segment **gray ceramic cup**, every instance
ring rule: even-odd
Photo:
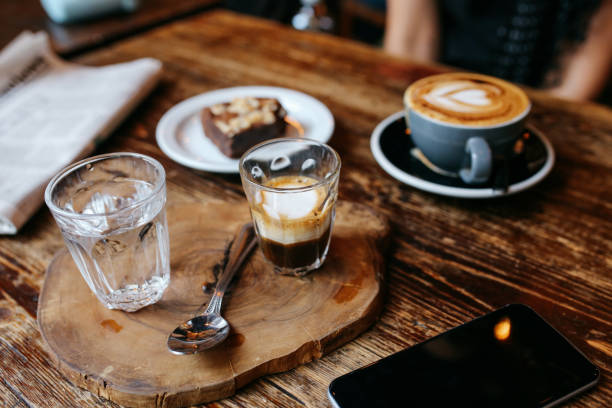
[[[513,145],[523,129],[525,120],[531,108],[530,103],[523,112],[510,120],[502,123],[488,126],[467,125],[448,123],[427,116],[412,109],[405,102],[405,111],[407,123],[410,129],[413,142],[433,164],[444,170],[457,173],[464,182],[470,184],[481,184],[486,182],[491,176],[493,164],[493,156],[505,156],[511,154]]]

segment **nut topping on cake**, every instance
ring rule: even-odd
[[[202,122],[206,136],[214,142],[225,155],[232,157],[238,157],[251,146],[262,141],[272,138],[283,136],[286,124],[284,120],[286,113],[284,109],[276,99],[269,98],[242,97],[233,99],[232,102],[216,104],[204,109],[202,113]]]

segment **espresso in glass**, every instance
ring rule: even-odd
[[[328,146],[308,139],[294,139],[288,138],[264,142],[245,153],[241,160],[240,169],[244,189],[250,205],[251,213],[264,257],[272,264],[278,273],[293,275],[303,275],[321,266],[325,259],[328,251],[335,214],[340,163],[337,153]]]

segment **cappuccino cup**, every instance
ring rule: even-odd
[[[335,214],[340,166],[340,157],[331,147],[309,139],[281,138],[262,143],[252,148],[243,155],[239,164],[242,183],[249,203],[251,214],[262,253],[278,273],[287,275],[302,276],[322,265],[327,255]]]
[[[531,104],[525,92],[515,85],[497,78],[473,73],[447,73],[423,78],[413,83],[404,94],[405,114],[413,142],[431,163],[446,171],[457,173],[464,182],[470,184],[481,184],[487,182],[491,176],[494,156],[509,157],[516,139],[524,128],[524,122],[531,108]]]

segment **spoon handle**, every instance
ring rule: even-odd
[[[218,280],[214,293],[206,309],[206,314],[219,314],[221,309],[222,299],[228,286],[236,272],[255,246],[256,240],[252,223],[247,223],[240,228],[231,246],[226,265]]]

